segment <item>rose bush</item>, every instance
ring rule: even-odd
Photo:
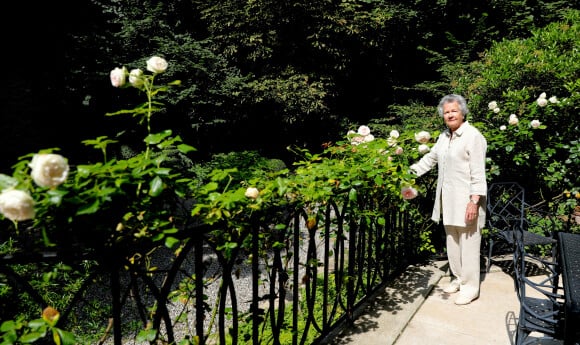
[[[133,88],[148,99],[134,109],[111,112],[107,116],[131,115],[146,130],[142,146],[128,157],[119,153],[123,133],[113,139],[104,136],[82,141],[102,153],[102,161],[69,163],[65,157],[48,150],[22,157],[15,166],[12,176],[0,174],[0,213],[14,226],[1,235],[14,241],[16,250],[31,253],[49,248],[60,251],[78,251],[106,266],[117,257],[122,262],[140,262],[150,270],[152,247],[165,246],[177,253],[188,237],[181,232],[194,217],[196,222],[214,226],[209,240],[226,259],[237,249],[248,244],[238,240],[248,234],[253,217],[262,217],[261,221],[271,221],[270,207],[303,207],[310,212],[308,228],[316,230],[316,209],[333,198],[346,199],[353,213],[364,212],[364,217],[376,217],[379,223],[385,223],[384,212],[407,210],[413,218],[423,219],[412,199],[419,195],[422,187],[415,186],[414,176],[408,173],[409,160],[416,160],[420,154],[416,145],[414,133],[392,130],[386,139],[371,133],[370,127],[364,125],[349,133],[344,141],[328,145],[322,153],[313,154],[303,149],[295,149],[304,159],[296,163],[295,170],[281,169],[269,174],[257,174],[241,180],[234,180],[235,169],[215,169],[202,180],[192,176],[188,170],[175,166],[174,155],[184,155],[195,149],[173,136],[171,130],[158,131],[152,127],[151,117],[163,106],[154,97],[178,85],[178,81],[159,86],[154,82],[169,66],[163,58],[148,59],[147,74],[140,69],[114,68],[109,75],[111,86],[119,88]],[[425,244],[417,251],[433,251],[427,227],[421,236]],[[19,246],[19,237],[24,232],[35,239],[34,246]],[[424,146],[432,145],[430,132],[422,131],[419,137]],[[369,209],[361,208],[361,200],[380,207]],[[19,222],[29,222],[25,231],[18,232]],[[184,200],[194,200],[189,207],[182,207]]]
[[[544,203],[559,213],[562,219],[567,219],[579,200],[566,197],[566,191],[574,192],[580,190],[578,175],[580,168],[578,130],[578,109],[580,105],[580,84],[578,80],[580,69],[575,50],[570,48],[580,43],[580,11],[569,11],[557,22],[552,23],[544,28],[534,30],[527,39],[496,42],[483,54],[481,59],[474,61],[464,68],[445,71],[454,92],[462,94],[468,99],[474,123],[478,126],[488,141],[489,179],[493,181],[519,181],[526,189],[526,198],[531,204]]]
[[[150,118],[163,106],[153,98],[173,86],[179,85],[179,80],[158,87],[154,79],[168,68],[167,62],[159,56],[147,60],[147,69],[155,72],[146,75],[139,69],[132,69],[129,74],[127,67],[115,67],[110,74],[111,85],[118,88],[131,87],[146,95],[147,101],[134,109],[108,113],[107,116],[131,115],[147,129],[141,151],[128,158],[119,157],[114,148],[119,140],[102,137],[83,141],[83,143],[100,151],[104,157],[101,162],[76,163],[74,169],[70,168],[66,158],[49,150],[25,156],[16,164],[13,176],[1,175],[0,186],[3,192],[0,198],[0,210],[4,217],[17,222],[30,221],[32,228],[41,230],[40,245],[35,250],[60,245],[63,250],[73,242],[90,252],[101,250],[108,246],[128,246],[136,241],[160,241],[170,247],[178,241],[172,236],[179,226],[179,218],[175,214],[175,198],[187,197],[189,188],[185,179],[172,165],[174,155],[190,153],[194,148],[181,142],[181,138],[172,136],[171,130],[153,131]]]
[[[407,201],[416,197],[426,188],[415,185],[415,176],[407,173],[409,165],[430,150],[430,145],[434,144],[431,133],[424,131],[415,132],[411,131],[400,131],[396,129],[386,130],[388,134],[386,138],[374,136],[369,126],[361,124],[357,131],[349,130],[346,136],[347,142],[338,142],[336,146],[330,146],[327,150],[328,157],[333,159],[328,162],[333,166],[332,173],[326,172],[332,176],[337,176],[328,180],[340,188],[350,186],[343,176],[348,176],[361,181],[374,181],[378,183],[372,187],[380,189],[366,192],[370,195],[376,194],[380,199],[388,195],[395,195]],[[340,173],[339,166],[349,170]],[[310,169],[307,174],[311,176],[314,169]],[[340,159],[342,163],[336,164],[335,159]],[[417,141],[422,144],[416,146]],[[410,195],[414,195],[411,199]]]

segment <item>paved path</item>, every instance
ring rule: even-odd
[[[482,277],[480,297],[469,305],[457,306],[453,301],[455,296],[444,293],[442,289],[449,281],[447,262],[441,261],[422,266],[411,266],[404,275],[381,293],[373,302],[366,306],[365,312],[355,321],[354,327],[346,330],[333,341],[334,345],[457,345],[489,345],[493,344],[506,345],[513,345],[514,334],[519,307],[512,277],[494,264],[489,273],[482,272]],[[560,345],[562,342],[544,339],[536,343],[544,345]],[[512,260],[507,259],[505,267]]]

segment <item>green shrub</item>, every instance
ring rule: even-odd
[[[489,143],[488,157],[491,178],[499,180],[517,180],[525,185],[530,202],[554,198],[566,191],[576,192],[580,188],[577,173],[580,169],[578,154],[578,135],[580,99],[580,67],[578,51],[580,44],[580,11],[574,10],[568,12],[563,20],[533,31],[530,38],[497,42],[487,51],[482,59],[474,62],[467,68],[448,75],[457,92],[464,94],[469,100],[474,119],[479,123]],[[509,125],[510,116],[517,116],[518,125]],[[491,109],[490,102],[496,102],[499,111]]]

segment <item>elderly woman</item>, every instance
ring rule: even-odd
[[[432,219],[438,223],[442,215],[446,236],[446,244],[450,270],[453,276],[449,285],[444,288],[444,293],[459,293],[454,303],[460,305],[468,304],[479,297],[480,279],[480,256],[481,230],[485,223],[485,202],[487,187],[485,169],[487,142],[483,135],[465,119],[469,112],[465,98],[459,95],[452,94],[443,97],[438,104],[438,112],[443,118],[447,128],[439,137],[432,149],[409,168],[420,177],[438,164],[438,177]]]

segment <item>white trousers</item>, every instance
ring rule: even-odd
[[[447,253],[450,269],[452,274],[460,283],[460,294],[471,297],[479,296],[480,280],[480,256],[481,234],[478,228],[478,221],[465,227],[445,225]]]

